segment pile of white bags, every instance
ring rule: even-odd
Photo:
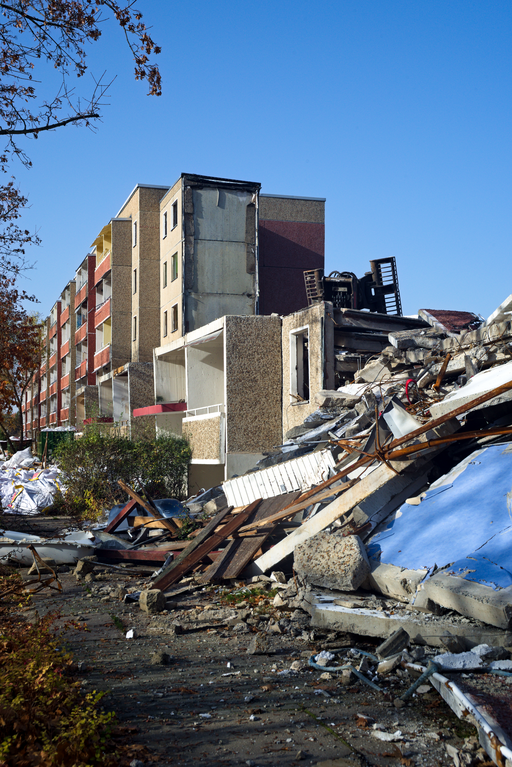
[[[39,514],[52,505],[55,494],[59,486],[58,481],[59,470],[55,467],[35,470],[31,468],[36,462],[29,447],[14,454],[9,460],[0,464],[0,502],[3,513],[31,515]]]

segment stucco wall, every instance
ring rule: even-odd
[[[228,316],[225,320],[226,365],[225,369],[226,391],[227,447],[228,453],[259,453],[281,443],[281,321],[279,317],[236,317]]]
[[[283,436],[293,427],[302,424],[307,415],[315,411],[317,407],[314,401],[314,396],[316,392],[324,388],[325,351],[326,347],[324,340],[325,328],[329,332],[329,327],[332,323],[331,319],[326,319],[326,307],[331,306],[322,303],[295,313],[283,318],[282,325],[282,372],[283,388],[282,392],[283,402]],[[309,357],[309,377],[310,397],[308,402],[299,402],[291,396],[292,388],[292,382],[290,334],[292,330],[308,327]],[[333,354],[329,350],[330,343],[327,347],[327,359]]]
[[[189,418],[184,418],[182,424],[183,435],[189,442],[192,449],[192,460],[196,461],[205,460],[223,460],[222,441],[221,435],[223,427],[223,414],[217,413],[212,415]]]

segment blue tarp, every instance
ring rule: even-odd
[[[370,558],[381,562],[415,570],[422,569],[448,568],[446,572],[499,589],[512,585],[512,442],[488,447],[475,452],[447,475],[435,483],[419,506],[403,504],[370,540],[367,547]]]

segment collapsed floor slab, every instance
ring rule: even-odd
[[[479,644],[488,644],[492,646],[512,646],[512,632],[490,627],[475,621],[466,621],[447,616],[409,615],[398,612],[382,611],[357,607],[351,608],[334,603],[339,600],[335,592],[316,590],[308,593],[303,602],[303,609],[307,610],[311,616],[313,626],[321,628],[373,637],[387,638],[399,628],[403,628],[410,635],[412,643],[440,647],[444,647],[440,637],[447,631],[464,640],[466,646],[473,647]]]

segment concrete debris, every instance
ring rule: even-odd
[[[345,536],[342,531],[335,531],[331,533],[322,531],[296,547],[294,553],[294,564],[297,574],[307,583],[318,586],[345,591],[357,590],[367,577],[370,571],[370,566],[364,545],[357,535]]]

